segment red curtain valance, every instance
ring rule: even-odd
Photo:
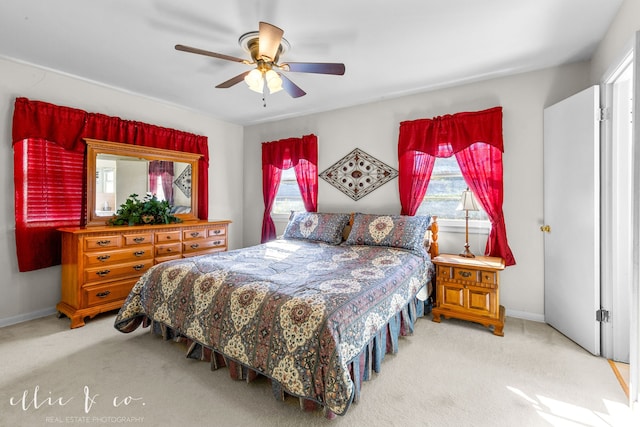
[[[272,165],[280,169],[288,169],[298,164],[300,159],[304,159],[314,164],[317,164],[317,137],[313,134],[305,135],[300,138],[288,138],[276,141],[262,143],[262,165]]]
[[[202,155],[198,165],[198,217],[205,220],[208,216],[208,174],[209,158],[207,137],[186,132],[106,115],[98,113],[91,113],[78,109],[56,105],[41,101],[34,101],[21,97],[16,99],[13,118],[12,139],[13,143],[29,138],[41,138],[58,144],[69,150],[82,152],[85,148],[84,138],[90,138],[193,153]]]
[[[502,121],[502,107],[496,107],[486,110],[474,112],[464,112],[425,119],[401,122],[399,133],[400,152],[413,151],[423,152],[435,157],[449,157],[476,142],[483,142],[493,146],[503,152]]]

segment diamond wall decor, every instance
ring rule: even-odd
[[[187,166],[182,172],[176,179],[174,183],[184,194],[187,197],[191,197],[191,188],[192,174],[191,165],[187,165]]]
[[[356,148],[337,162],[320,174],[321,177],[336,188],[356,201],[363,197],[397,176],[399,172],[377,159],[357,148]]]

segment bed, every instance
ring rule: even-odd
[[[292,216],[282,237],[268,243],[231,251],[164,262],[149,269],[136,284],[116,317],[114,328],[126,334],[144,325],[165,338],[187,343],[187,357],[210,361],[212,369],[228,366],[232,378],[250,380],[261,374],[269,379],[275,397],[282,400],[288,395],[298,397],[305,410],[322,409],[328,418],[345,414],[351,404],[359,398],[362,382],[379,370],[384,354],[397,351],[399,336],[412,334],[415,320],[423,315],[432,291],[430,282],[434,272],[425,240],[436,241],[437,227],[430,227],[430,217],[359,214],[308,213],[304,212]]]

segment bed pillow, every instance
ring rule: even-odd
[[[428,229],[430,220],[430,216],[381,215],[356,213],[354,219],[350,234],[346,241],[346,245],[358,245],[385,246],[406,249],[421,254],[425,253],[424,239]]]
[[[336,245],[341,243],[343,230],[349,221],[350,215],[348,214],[327,213],[305,212],[294,213],[287,226],[283,235],[284,239],[302,239],[307,240],[320,241]]]

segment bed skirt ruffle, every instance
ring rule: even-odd
[[[430,299],[424,302],[414,297],[410,302],[376,333],[359,354],[348,363],[349,372],[354,385],[354,391],[350,402],[358,402],[363,381],[369,380],[374,372],[379,373],[386,353],[398,353],[399,336],[412,336],[416,320],[431,311]],[[322,410],[325,417],[332,420],[336,415],[320,402],[288,393],[279,382],[221,353],[175,331],[163,323],[151,320],[145,317],[142,321],[142,327],[151,327],[151,331],[164,339],[186,344],[187,348],[186,357],[193,359],[209,362],[212,371],[228,366],[231,379],[250,382],[259,376],[270,378],[273,396],[283,402],[288,395],[299,399],[301,409],[307,411]]]

